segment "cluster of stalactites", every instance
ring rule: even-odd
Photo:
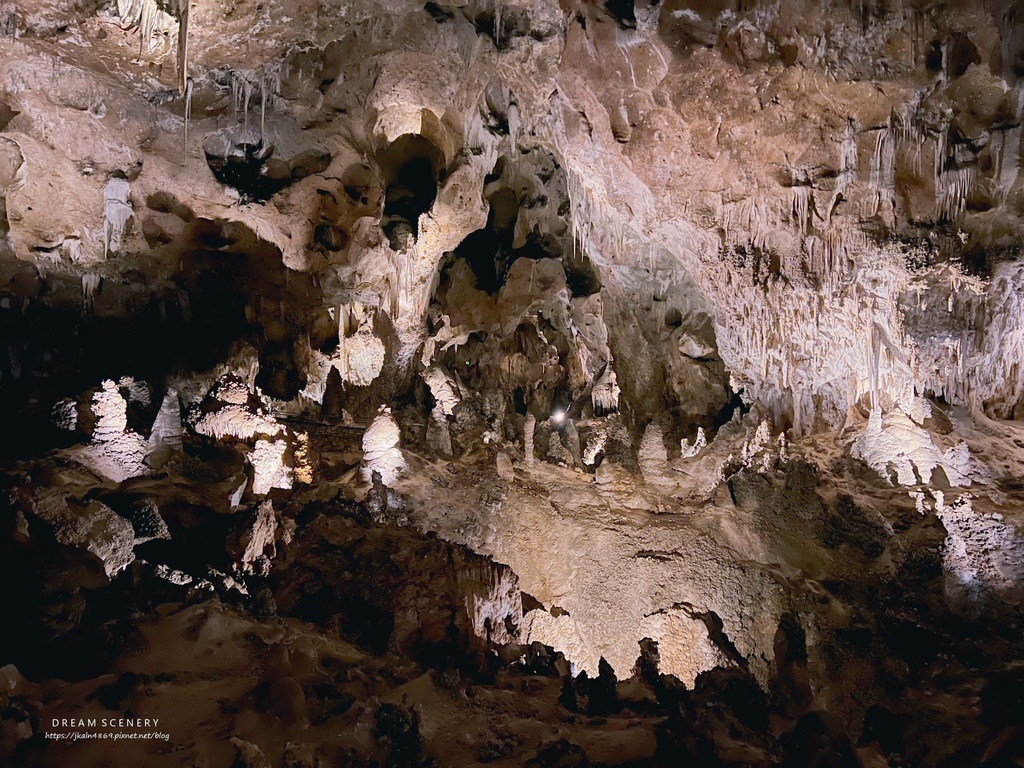
[[[722,203],[721,214],[723,246],[770,251],[786,244],[785,222],[797,230],[798,253],[786,251],[777,257],[781,271],[754,287],[729,265],[725,277],[693,274],[715,310],[722,356],[751,400],[779,425],[788,422],[803,434],[820,422],[841,424],[849,407],[866,396],[872,409],[901,407],[918,392],[941,394],[954,403],[976,406],[995,399],[1006,412],[1024,393],[999,381],[1016,381],[1024,358],[1024,340],[1014,314],[994,310],[996,306],[1016,311],[1016,276],[985,289],[983,297],[949,295],[948,314],[963,314],[967,333],[940,338],[938,360],[926,359],[905,330],[904,293],[915,278],[907,266],[912,256],[890,244],[875,245],[856,220],[873,217],[891,231],[897,226],[896,180],[900,168],[931,181],[934,194],[933,218],[953,222],[964,212],[981,179],[975,166],[958,163],[947,117],[936,121],[921,110],[923,94],[917,94],[891,112],[884,126],[873,130],[874,147],[868,168],[858,168],[857,142],[864,129],[848,118],[838,143],[839,167],[835,188],[825,193],[796,178],[785,196],[760,188],[744,199]],[[635,227],[625,223],[596,180],[573,172],[567,162],[573,252],[604,264],[646,266],[656,280],[655,251]],[[1012,127],[992,137],[995,190],[1004,197],[1018,177],[1021,127]],[[864,205],[854,217],[834,215],[839,201],[860,197]],[[1024,113],[1024,88],[1016,86],[1009,98],[1018,118]],[[857,183],[866,184],[866,194],[854,195]]]
[[[248,134],[250,112],[255,99],[258,98],[260,109],[260,140],[265,134],[267,107],[273,107],[276,96],[280,91],[281,75],[281,62],[275,62],[255,70],[232,70],[230,74],[231,96],[235,117],[243,123],[243,136]]]
[[[943,267],[927,284],[914,284],[907,292],[907,299],[915,311],[924,314],[936,312],[949,318],[946,327],[935,331],[928,347],[916,349],[912,360],[918,389],[943,398],[952,404],[987,410],[997,418],[1014,418],[1024,397],[1024,382],[1019,373],[1024,363],[1024,269],[1018,264],[1000,264],[990,282],[964,275],[952,266]]]
[[[152,50],[154,35],[164,18],[176,23],[178,32],[177,59],[177,82],[180,93],[185,94],[188,80],[187,65],[188,56],[187,47],[190,0],[118,0],[117,5],[118,15],[122,24],[130,28],[138,28],[140,36],[140,47],[143,52]]]
[[[572,258],[584,258],[629,266],[636,266],[654,271],[656,251],[641,235],[634,226],[627,224],[601,192],[587,183],[583,176],[567,168],[567,189],[570,205],[570,221],[572,237]]]
[[[893,209],[895,205],[895,176],[897,157],[907,156],[916,176],[924,176],[924,149],[930,145],[933,153],[932,180],[935,192],[934,218],[939,221],[953,221],[966,210],[967,201],[980,181],[977,169],[974,165],[960,165],[949,139],[950,125],[925,126],[918,116],[923,94],[919,93],[899,108],[893,110],[885,126],[878,131],[869,177],[870,203],[873,208],[865,213],[872,215],[882,214],[890,228],[896,224],[892,214],[885,218],[886,208]],[[1014,116],[1014,126],[1006,130],[993,132],[992,142],[997,191],[1004,197],[1016,180],[1018,174],[1021,131],[1020,119],[1024,112],[1024,89],[1017,85],[1010,95]]]
[[[258,141],[263,142],[266,134],[266,120],[268,108],[273,108],[280,90],[282,65],[280,61],[274,61],[254,70],[233,69],[228,74],[228,80],[230,84],[232,109],[236,121],[241,123],[243,140],[247,142],[251,138],[249,120],[252,109],[257,100],[259,105],[259,126]],[[187,141],[195,82],[182,71],[179,87],[185,101],[183,128],[183,136]],[[179,38],[179,51],[182,51],[183,38]]]
[[[998,398],[997,387],[982,384],[1004,374],[1014,381],[1013,368],[1022,359],[1014,344],[1016,326],[981,334],[977,315],[990,300],[1007,306],[1009,291],[989,298],[963,297],[966,333],[939,343],[942,361],[920,361],[917,347],[906,339],[901,295],[911,281],[904,255],[870,244],[860,228],[830,216],[836,200],[857,182],[856,126],[849,120],[840,147],[840,171],[830,203],[820,216],[811,186],[793,186],[786,211],[764,192],[723,206],[725,241],[764,249],[780,221],[788,216],[799,230],[802,247],[800,266],[810,277],[812,291],[803,290],[799,274],[783,288],[769,283],[753,302],[744,297],[744,286],[727,276],[726,292],[709,286],[719,313],[725,360],[740,369],[752,370],[757,380],[749,383],[747,395],[764,402],[768,411],[806,429],[824,409],[828,420],[835,421],[851,403],[867,393],[872,409],[897,405],[917,391],[933,391],[961,404],[979,405],[976,390]],[[976,167],[957,165],[945,125],[927,126],[919,118],[920,95],[892,111],[885,126],[878,130],[866,180],[869,193],[862,216],[877,217],[890,229],[896,226],[895,176],[898,162],[910,162],[913,173],[928,176],[924,161],[931,149],[936,220],[953,221],[962,213],[980,178]],[[1001,133],[995,145],[996,188],[1005,192],[1017,178],[1020,137],[1018,128]],[[988,366],[967,365],[972,345],[983,345]],[[948,313],[957,314],[958,291],[950,290]],[[888,266],[889,276],[879,282],[878,262]],[[1012,103],[1024,104],[1019,88]],[[1019,393],[1008,393],[1004,399],[1014,402]],[[844,392],[835,382],[851,382]]]

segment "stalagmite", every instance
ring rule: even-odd
[[[606,431],[601,430],[589,438],[582,457],[583,463],[587,466],[592,466],[596,463],[598,455],[604,451],[607,444],[608,435]]]
[[[56,403],[51,412],[51,417],[54,425],[61,429],[68,431],[74,431],[77,427],[78,420],[77,407],[77,403],[69,397]]]
[[[254,448],[247,458],[253,469],[253,477],[252,490],[255,495],[266,495],[272,488],[291,489],[293,481],[292,468],[285,463],[285,456],[289,444],[283,439],[268,440],[264,438],[256,441]]]
[[[433,363],[423,374],[424,380],[430,388],[431,393],[435,400],[436,406],[444,416],[452,416],[461,398],[456,380],[440,365]]]
[[[655,477],[665,471],[668,460],[667,451],[663,441],[663,434],[661,428],[653,422],[646,427],[638,449],[637,460],[644,475],[645,479]]]
[[[971,495],[963,494],[947,506],[940,497],[935,500],[935,511],[947,532],[943,548],[943,564],[949,578],[955,585],[965,590],[970,598],[983,598],[1002,590],[1013,588],[1024,576],[1024,541],[1014,527],[993,516],[980,515],[973,510]]]
[[[453,451],[448,418],[439,402],[432,409],[425,436],[427,443],[434,451],[446,456],[452,455]]]
[[[293,478],[295,482],[308,484],[313,482],[314,476],[314,469],[311,461],[310,448],[310,438],[307,432],[300,431],[292,434],[293,441],[292,446],[294,463],[292,469]]]
[[[948,482],[954,486],[970,486],[972,470],[970,454],[966,447],[955,450],[942,451],[934,442],[928,432],[917,425],[901,409],[893,409],[883,415],[881,408],[873,411],[863,433],[852,445],[852,453],[874,469],[884,478],[888,478],[891,470],[895,470],[895,480],[899,485],[908,486],[931,483],[936,468],[941,468]]]
[[[151,405],[151,395],[149,387],[147,383],[129,376],[123,376],[118,380],[117,385],[119,389],[125,391],[128,402],[133,403],[139,403],[146,406]]]
[[[400,446],[400,428],[391,413],[390,408],[382,407],[377,416],[365,432],[362,439],[363,458],[361,476],[365,482],[370,482],[372,473],[379,472],[385,485],[391,485],[396,482],[406,465]]]
[[[146,454],[146,438],[128,429],[127,409],[129,405],[113,381],[105,380],[93,397],[92,408],[96,420],[90,444],[70,449],[72,457],[104,476],[116,482],[143,475],[149,471],[144,462]]]
[[[98,442],[105,442],[113,440],[122,435],[127,428],[127,403],[118,390],[117,386],[112,380],[107,380],[102,383],[102,388],[93,397],[93,409],[96,419],[93,435],[93,439]]]
[[[511,482],[515,480],[515,471],[511,460],[506,452],[500,451],[496,455],[496,470],[499,477],[506,482]]]
[[[698,427],[697,433],[692,446],[686,438],[681,439],[681,458],[692,458],[698,455],[707,445],[707,441],[705,433],[702,427]]]
[[[532,466],[535,460],[534,453],[534,438],[536,427],[536,418],[532,413],[528,413],[525,418],[524,423],[524,460],[527,466]]]
[[[270,499],[259,503],[251,522],[242,532],[238,541],[239,552],[237,566],[241,573],[246,574],[263,571],[268,567],[267,562],[275,556],[276,552],[275,538],[277,530],[277,518]]]
[[[147,445],[147,458],[169,451],[173,452],[182,450],[182,427],[179,400],[177,391],[173,387],[168,389],[164,397],[159,411],[154,421]]]

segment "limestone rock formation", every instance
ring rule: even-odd
[[[180,406],[177,391],[170,387],[165,395],[153,424],[147,444],[147,462],[164,458],[168,452],[180,451],[182,447],[182,428]]]
[[[383,482],[388,485],[394,484],[406,464],[399,446],[401,436],[399,427],[391,413],[390,409],[384,408],[369,426],[362,437],[363,461],[362,473],[364,480],[368,480],[374,472],[379,473]]]
[[[257,508],[247,515],[239,530],[233,546],[235,551],[237,568],[243,573],[258,573],[265,576],[270,566],[270,562],[276,554],[276,541],[277,521],[271,501],[267,500],[260,503]]]
[[[1024,175],[1024,10],[1016,0],[953,3],[924,0],[357,0],[335,5],[305,0],[122,0],[94,3],[0,3],[0,574],[11,587],[0,646],[0,765],[253,765],[1017,765],[1023,758],[1019,696],[1024,594]],[[75,740],[46,723],[113,712],[168,719],[165,740]]]

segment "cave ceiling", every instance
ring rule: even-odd
[[[65,718],[163,716],[171,746],[139,741],[111,754],[124,765],[672,765],[901,766],[1021,765],[1024,544],[1024,180],[1019,174],[1024,105],[1024,4],[1007,0],[452,0],[115,0],[22,0],[0,6],[0,555],[15,633],[0,644],[0,765],[105,765],[102,743],[59,744]]]

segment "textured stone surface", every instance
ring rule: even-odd
[[[825,753],[844,764],[950,766],[1020,762],[1017,658],[1021,648],[1024,369],[1021,144],[1024,17],[1016,3],[627,1],[430,3],[396,0],[71,4],[29,0],[0,6],[0,505],[14,633],[0,647],[41,690],[10,673],[1,678],[0,764],[91,764],[108,758],[99,748],[76,761],[28,732],[52,709],[143,711],[148,697],[174,699],[175,748],[126,751],[125,763],[218,765],[641,764],[812,765]]]

